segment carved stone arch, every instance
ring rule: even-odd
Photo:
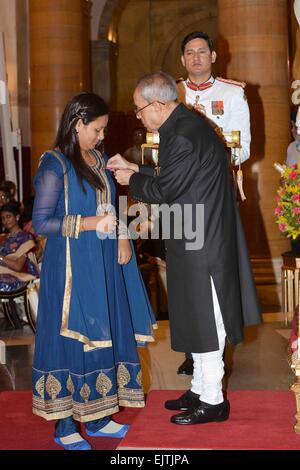
[[[189,32],[200,29],[196,27],[198,22],[201,22],[206,19],[215,20],[217,23],[217,15],[213,14],[208,14],[204,11],[201,11],[182,17],[180,27],[178,25],[173,27],[169,30],[167,35],[169,39],[169,41],[161,46],[157,53],[153,59],[153,63],[156,69],[160,68],[164,63],[164,59],[170,48],[175,38],[180,38],[180,40]],[[210,34],[212,34],[204,28],[201,29]],[[192,27],[195,25],[195,28]]]
[[[120,16],[122,12],[129,0],[107,0],[99,19],[98,40],[107,40],[110,33],[117,33],[117,26]]]

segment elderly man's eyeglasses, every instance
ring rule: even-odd
[[[161,101],[155,100],[142,107],[143,108],[139,108],[135,106],[134,111],[136,115],[138,114],[143,110],[149,106],[150,106],[155,103],[158,103],[162,105],[163,105],[167,104],[162,102]]]

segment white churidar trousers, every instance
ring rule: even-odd
[[[223,351],[224,353],[226,335],[221,312],[213,280],[211,276],[211,281],[213,300],[214,312],[217,331],[219,344],[219,349],[215,351],[204,353],[192,353],[194,364],[193,378],[191,384],[191,391],[200,395],[200,400],[209,404],[216,405],[224,401],[222,389],[222,380],[224,373]]]

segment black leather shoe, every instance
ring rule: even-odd
[[[165,408],[171,410],[192,410],[197,407],[198,407],[200,403],[199,396],[200,395],[196,394],[190,390],[186,392],[176,400],[167,400],[165,403]]]
[[[200,406],[191,411],[191,410],[185,412],[180,414],[174,415],[171,418],[171,422],[180,425],[184,425],[199,424],[203,423],[224,421],[229,418],[230,407],[229,402],[230,401],[226,400],[218,405],[211,405],[200,401]]]
[[[193,358],[186,358],[184,362],[179,366],[177,373],[179,375],[193,375],[193,365],[194,363]]]

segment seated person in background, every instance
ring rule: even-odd
[[[7,188],[3,186],[3,183],[1,183],[0,186],[0,208],[4,205],[11,201],[10,193]]]
[[[292,111],[291,116],[291,132],[294,139],[294,141],[290,143],[287,149],[286,164],[287,166],[291,166],[298,163],[298,159],[300,155],[300,134],[297,133],[296,120],[296,111]]]
[[[0,187],[0,191],[5,191],[9,198],[8,201],[13,202],[17,205],[21,214],[23,213],[23,205],[22,203],[18,201],[17,188],[16,184],[14,182],[7,180],[5,180],[1,182]]]
[[[127,149],[124,153],[125,158],[132,163],[141,164],[142,162],[142,153],[141,146],[146,140],[146,132],[144,128],[138,128],[133,130],[133,135],[132,139],[133,143],[133,146]],[[144,148],[144,164],[153,166],[152,154],[152,150],[149,148]]]
[[[3,187],[1,182],[0,187],[0,211],[2,207],[3,206],[10,202],[10,194],[6,187]],[[0,220],[0,233],[1,235],[4,231],[4,228],[1,221],[1,217]]]
[[[35,278],[38,276],[38,271],[34,262],[30,257],[30,253],[35,247],[35,243],[31,234],[23,231],[20,225],[20,212],[17,204],[12,202],[1,207],[1,219],[3,227],[7,231],[7,235],[3,237],[0,243],[0,291],[4,292],[8,292],[17,290],[24,286],[26,282]]]
[[[7,180],[6,180],[2,182],[0,186],[6,190],[9,194],[10,198],[10,200],[16,202],[17,194],[17,188],[15,183],[11,181]]]

